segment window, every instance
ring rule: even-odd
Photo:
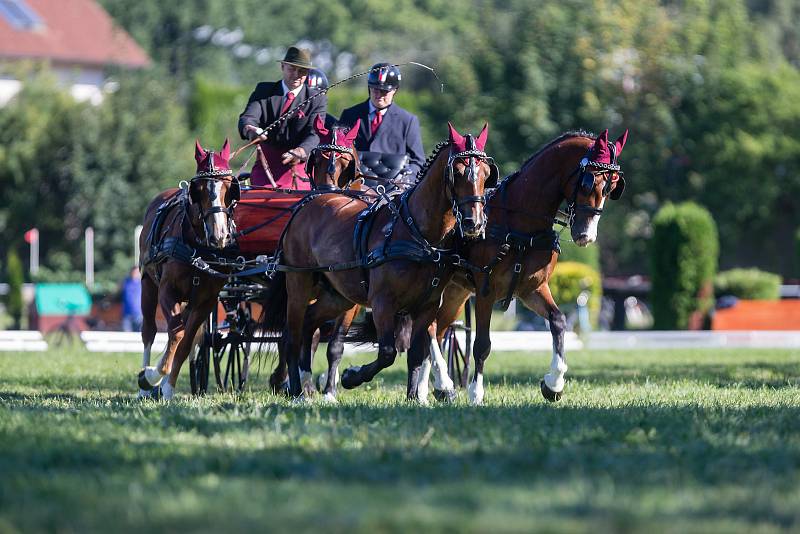
[[[24,0],[0,0],[0,14],[12,27],[22,30],[32,30],[42,26],[43,24],[39,16],[26,4]]]

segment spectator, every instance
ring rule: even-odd
[[[131,269],[129,276],[122,282],[122,327],[124,331],[140,331],[142,326],[141,295],[141,276],[139,268],[136,266]]]

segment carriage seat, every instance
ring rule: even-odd
[[[398,154],[364,151],[358,153],[361,167],[361,172],[365,178],[365,184],[371,187],[375,187],[380,184],[386,185],[386,182],[402,179],[408,172],[407,168],[408,160],[408,154]]]

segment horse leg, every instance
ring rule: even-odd
[[[353,366],[348,368],[342,373],[341,384],[346,389],[352,389],[366,382],[370,382],[381,370],[393,364],[397,354],[395,342],[395,315],[394,308],[381,300],[375,300],[373,304],[373,318],[378,333],[379,345],[378,356],[376,360],[362,366]]]
[[[288,371],[290,397],[301,398],[302,394],[302,389],[299,363],[300,353],[302,349],[304,322],[313,287],[313,277],[306,273],[291,272],[286,275],[287,302],[286,323],[283,341]]]
[[[143,352],[142,371],[150,366],[151,354],[152,347],[157,331],[156,318],[156,310],[158,303],[158,287],[150,277],[145,274],[142,278],[142,286],[141,306],[143,319],[141,333],[143,345]],[[139,397],[149,397],[152,386],[144,377],[143,371],[139,376]]]
[[[568,368],[566,361],[564,347],[564,336],[566,329],[566,319],[564,313],[560,311],[553,299],[548,284],[542,284],[539,288],[520,299],[530,309],[548,320],[553,341],[553,354],[550,366],[550,372],[546,374],[540,384],[540,390],[545,399],[551,402],[560,401],[565,384],[564,376]]]
[[[429,350],[432,345],[430,336],[428,331],[431,323],[435,317],[438,307],[434,305],[425,309],[414,318],[414,326],[412,331],[411,342],[407,355],[408,372],[407,393],[407,400],[414,400],[422,404],[427,404],[427,398],[420,395],[420,382],[422,379],[427,380],[427,376],[422,376],[423,362],[429,359]],[[425,393],[424,387],[421,392]]]
[[[174,395],[174,391],[181,368],[183,364],[194,347],[198,340],[197,335],[200,328],[207,318],[211,311],[212,305],[216,305],[216,300],[212,301],[188,308],[183,312],[186,318],[184,322],[184,336],[175,351],[173,362],[170,368],[169,377],[161,382],[161,397],[165,400],[170,400]]]
[[[473,379],[468,387],[468,395],[470,402],[474,405],[481,405],[484,397],[483,374],[484,364],[490,353],[491,348],[490,331],[491,314],[493,302],[491,296],[487,297],[482,297],[479,293],[476,297],[476,307],[475,311],[476,323],[476,338],[473,347],[473,352],[475,359],[475,368]]]
[[[148,389],[142,386],[150,385],[150,389],[161,384],[163,377],[169,373],[177,346],[184,337],[184,328],[182,316],[182,307],[180,299],[171,287],[165,287],[159,288],[159,302],[168,324],[168,341],[163,353],[155,367],[147,366],[140,374],[139,384],[142,389]]]
[[[349,310],[340,315],[337,319],[332,337],[328,344],[327,353],[328,368],[325,374],[325,385],[323,391],[324,395],[323,399],[327,402],[336,403],[337,388],[339,383],[339,376],[338,369],[342,356],[344,348],[344,339],[352,323],[360,309],[360,305],[355,305]]]
[[[306,313],[304,321],[302,350],[300,364],[300,374],[303,391],[306,396],[312,396],[315,392],[315,388],[312,373],[313,356],[318,342],[319,327],[329,320],[340,316],[344,310],[352,307],[352,303],[343,298],[337,293],[324,289],[319,295],[315,303],[308,307]],[[316,336],[317,343],[313,342]]]

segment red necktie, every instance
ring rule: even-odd
[[[290,92],[286,94],[286,99],[281,111],[281,115],[285,114],[289,109],[296,95],[292,92]]]
[[[371,122],[371,132],[373,136],[374,136],[380,125],[382,121],[382,115],[379,110],[376,110],[373,118]]]

